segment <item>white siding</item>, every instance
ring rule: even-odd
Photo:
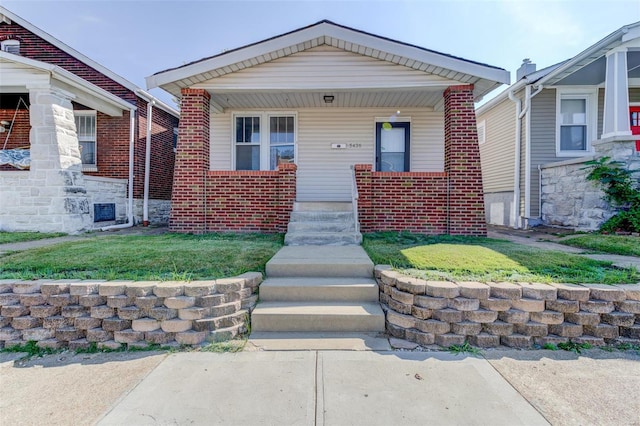
[[[297,198],[301,201],[346,201],[351,199],[351,176],[350,165],[355,164],[375,164],[375,126],[376,118],[392,117],[397,111],[383,108],[357,109],[343,109],[309,108],[297,110],[298,124],[297,162],[298,167],[297,180]],[[411,171],[430,171],[439,172],[444,170],[444,134],[443,113],[416,109],[403,109],[399,117],[410,120],[410,149]],[[232,144],[231,140],[232,110],[222,114],[211,114],[211,170],[232,170]],[[336,143],[347,144],[347,149],[332,149],[331,145]]]
[[[201,82],[194,82],[194,87],[213,88],[217,91],[241,89],[245,90],[266,89],[288,90],[303,89],[351,89],[378,87],[383,88],[424,87],[434,86],[441,87],[456,83],[456,81],[419,71],[408,67],[326,46],[321,46],[232,73]]]

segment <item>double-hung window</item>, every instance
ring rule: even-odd
[[[596,106],[594,93],[587,92],[565,91],[559,90],[557,101],[556,152],[558,156],[581,156],[589,153],[591,149],[591,142],[595,137],[595,131],[596,125],[595,121],[596,113],[593,108]]]
[[[293,163],[295,159],[296,127],[295,114],[257,112],[246,114],[238,114],[234,116],[234,140],[235,170],[276,170],[281,163]]]
[[[96,111],[75,110],[74,112],[76,129],[80,150],[82,165],[89,168],[97,166],[96,155],[97,136],[96,127]]]

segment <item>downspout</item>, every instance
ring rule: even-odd
[[[143,226],[149,226],[148,213],[149,185],[150,173],[151,142],[152,121],[153,107],[155,104],[155,99],[147,102],[147,119],[146,139],[145,162],[144,187],[143,200]]]
[[[134,226],[133,203],[133,191],[134,169],[134,139],[135,133],[134,129],[135,125],[135,114],[136,108],[134,107],[129,110],[130,116],[130,126],[129,149],[129,169],[128,188],[127,223],[103,227],[99,229],[103,231],[128,228]]]
[[[514,178],[514,197],[513,201],[514,217],[514,228],[519,230],[520,226],[520,171],[521,163],[521,121],[520,121],[522,105],[522,101],[514,96],[514,91],[512,90],[508,92],[508,96],[511,101],[515,102],[516,106],[515,144],[515,155]]]
[[[530,219],[531,213],[531,158],[530,123],[531,115],[528,113],[531,107],[531,99],[543,90],[543,85],[538,86],[538,87],[534,93],[531,93],[531,86],[527,84],[525,91],[525,109],[521,112],[520,117],[525,117],[525,172],[525,209],[524,216],[527,221],[525,225],[525,229],[528,228],[528,219]]]

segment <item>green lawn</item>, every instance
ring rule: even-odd
[[[249,271],[263,271],[266,263],[282,245],[282,235],[242,234],[209,234],[200,236],[179,234],[165,234],[153,236],[118,236],[87,238],[81,241],[63,243],[48,247],[13,253],[0,258],[0,278],[57,278],[160,280],[180,280],[209,279],[234,276]]]
[[[586,234],[557,241],[562,244],[585,249],[593,251],[621,255],[640,256],[640,238],[633,236],[603,235],[599,234]]]
[[[595,261],[581,256],[561,252],[542,250],[501,240],[475,237],[429,236],[405,233],[384,232],[365,235],[363,246],[375,264],[389,264],[412,275],[430,279],[448,279],[456,281],[475,280],[484,282],[491,281],[513,281],[579,283],[637,283],[640,279],[640,274],[634,269],[620,269],[612,266],[610,262]]]
[[[59,237],[67,234],[61,233],[51,233],[29,232],[8,232],[0,231],[0,244],[14,243],[28,241],[50,238]]]

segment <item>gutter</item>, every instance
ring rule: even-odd
[[[520,178],[521,156],[521,124],[520,120],[522,105],[522,101],[514,96],[515,88],[508,92],[508,98],[516,104],[515,147],[514,186],[514,197],[513,201],[514,217],[514,229],[520,229]]]
[[[155,101],[147,102],[146,133],[145,160],[143,202],[143,226],[149,226],[148,212],[149,190],[150,168],[151,146],[151,133],[152,129],[153,107],[155,105]]]

